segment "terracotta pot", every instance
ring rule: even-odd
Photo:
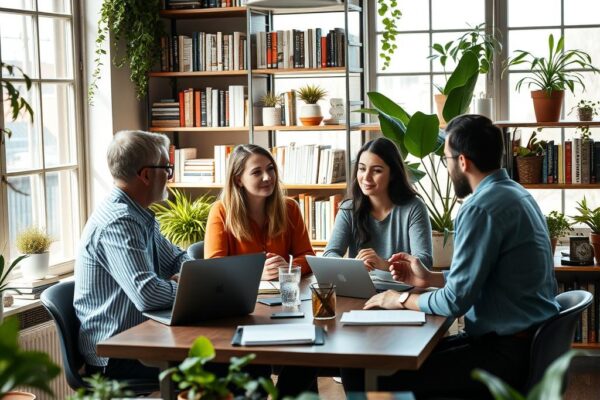
[[[564,95],[564,90],[556,90],[549,93],[544,90],[538,90],[536,91],[531,91],[531,96],[533,100],[534,109],[537,122],[555,122],[559,121]]]
[[[20,391],[13,391],[6,393],[2,398],[2,400],[35,400],[36,396],[32,393]]]
[[[442,232],[432,231],[433,257],[433,269],[442,269],[450,267],[452,261],[453,253],[453,234],[450,234],[444,247],[444,233]]]
[[[595,263],[600,265],[600,234],[595,233],[591,233],[590,238],[591,245],[593,246],[594,252],[594,256],[596,261],[597,262]]]
[[[518,156],[516,158],[519,181],[522,184],[536,184],[541,182],[542,174],[542,168],[543,156],[522,157]]]
[[[443,109],[445,105],[446,99],[447,101],[447,96],[443,94],[435,94],[434,97],[436,108],[437,115],[440,123],[440,125],[446,125],[447,122],[445,120],[443,116]]]
[[[551,238],[551,243],[552,255],[554,256],[555,253],[558,240],[558,238]]]
[[[319,104],[306,104],[301,107],[300,112],[299,118],[301,122],[304,126],[316,126],[320,124],[323,119],[323,117],[320,106]]]

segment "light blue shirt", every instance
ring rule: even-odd
[[[500,335],[510,335],[524,330],[534,325],[539,324],[558,313],[559,305],[555,300],[556,284],[550,240],[545,219],[533,197],[521,186],[509,178],[505,170],[501,169],[489,175],[482,180],[470,198],[466,200],[459,211],[455,223],[454,253],[450,270],[444,274],[446,282],[444,287],[421,295],[419,299],[419,308],[426,313],[456,317],[465,314],[465,331],[474,336],[494,332]]]
[[[94,212],[88,221],[82,235],[75,265],[75,282],[74,307],[81,324],[79,339],[79,348],[88,364],[98,366],[106,366],[109,359],[96,356],[96,347],[97,343],[146,320],[142,312],[154,309],[163,309],[171,307],[175,296],[177,283],[168,279],[179,271],[181,263],[189,258],[186,253],[168,241],[159,231],[159,225],[150,211],[143,208],[120,189],[114,188],[111,194]]]

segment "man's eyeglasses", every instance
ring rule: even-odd
[[[456,159],[460,156],[458,155],[454,156],[442,156],[440,157],[441,161],[445,168],[449,167],[448,166],[447,158],[448,159]]]
[[[163,165],[153,166],[155,165],[143,166],[138,172],[139,175],[144,168],[160,169],[164,169],[167,173],[167,177],[169,180],[173,178],[174,170],[174,165],[170,164],[166,164],[168,165]]]

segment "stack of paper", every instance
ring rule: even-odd
[[[280,292],[279,287],[279,282],[277,281],[261,281],[259,287],[258,295],[259,294],[279,294]]]
[[[242,326],[243,331],[242,335],[241,344],[246,346],[259,345],[278,345],[307,344],[314,343],[315,339],[315,326],[311,324],[267,324],[263,325],[250,325]]]
[[[425,313],[419,311],[405,310],[351,310],[353,311],[343,313],[342,317],[340,322],[345,325],[421,325],[425,323]]]

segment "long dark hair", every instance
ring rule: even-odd
[[[369,231],[368,219],[372,206],[368,197],[361,190],[357,180],[357,176],[360,158],[364,151],[370,152],[381,158],[390,169],[390,179],[388,187],[388,194],[393,204],[399,205],[419,195],[409,182],[405,166],[399,151],[394,142],[384,137],[380,137],[365,143],[357,154],[354,166],[352,186],[351,191],[353,203],[353,210],[354,229],[360,246],[366,243],[371,239]]]

